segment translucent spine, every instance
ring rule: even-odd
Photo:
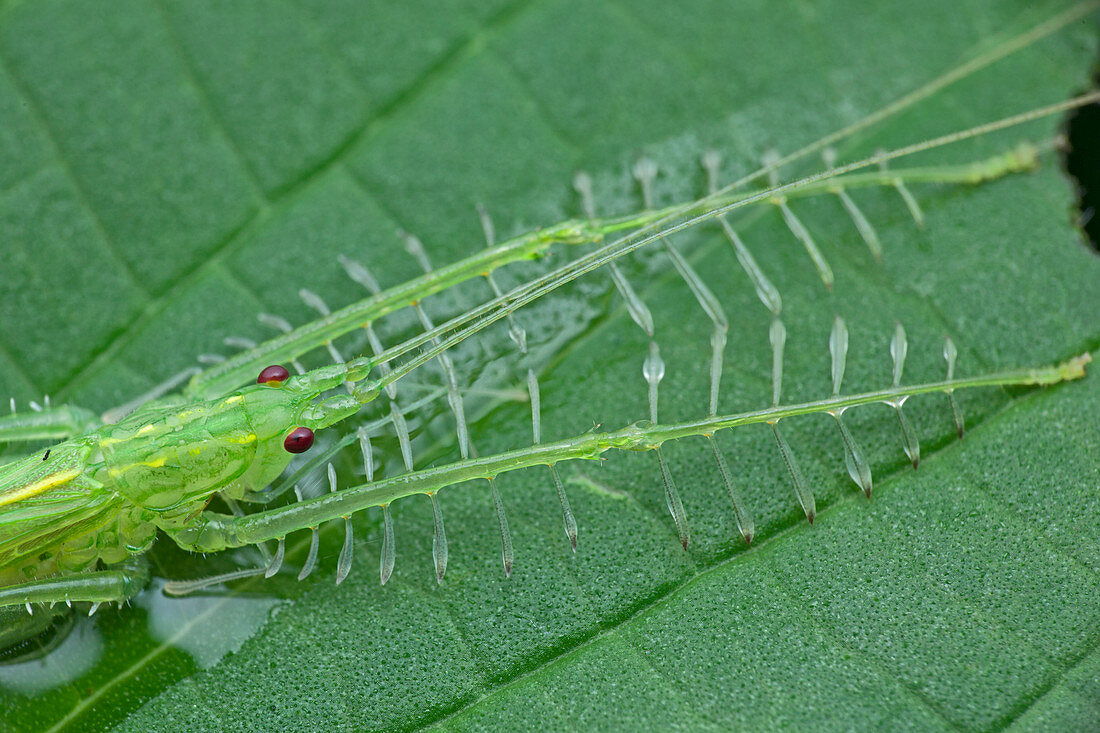
[[[393,525],[388,503],[381,505],[383,516],[383,539],[380,557],[380,581],[383,586],[392,574],[395,563],[395,553]],[[365,476],[368,484],[374,481],[375,466],[372,448],[369,437],[369,430],[365,427],[361,427],[356,431],[364,467]]]
[[[510,577],[514,562],[514,550],[508,521],[504,505],[495,480],[491,475],[487,479],[489,484],[492,499],[501,537],[502,559],[506,577]],[[471,442],[471,454],[476,459],[479,455],[476,446]]]
[[[777,289],[763,272],[739,236],[729,223],[726,216],[718,215],[718,221],[724,233],[734,250],[736,258],[752,283],[759,299],[776,317],[782,311],[782,300]],[[718,191],[718,170],[722,161],[717,151],[709,151],[703,155],[702,163],[707,175],[709,192],[713,194]]]
[[[395,542],[393,524],[392,518],[388,504],[382,505],[383,517],[383,529],[384,529],[382,550],[380,558],[380,574],[381,584],[385,584],[391,576],[395,565]]]
[[[902,431],[905,453],[916,470],[920,460],[920,450],[919,441],[915,430],[905,414],[903,406],[908,397],[900,397],[889,402],[894,408]],[[893,387],[900,387],[907,351],[907,336],[904,328],[899,321],[896,326],[890,345],[890,351],[893,362]]]
[[[548,466],[562,510],[565,531],[569,540],[573,553],[577,550],[578,527],[561,480],[554,464],[549,462]],[[537,377],[530,368],[527,374],[527,379],[532,415],[533,444],[537,446],[541,443],[541,418],[540,395]]]
[[[873,484],[870,468],[843,418],[844,407],[829,412],[835,419],[845,447],[845,463],[847,471],[852,480],[862,489],[867,497],[871,496]],[[845,371],[848,346],[848,332],[844,321],[839,315],[835,317],[829,343],[832,367],[833,397],[839,397]]]
[[[784,195],[777,195],[772,198],[772,202],[779,207],[785,222],[792,233],[803,245],[814,264],[822,281],[828,289],[832,289],[835,279],[832,269],[824,257],[810,233],[790,208]],[[764,158],[764,164],[768,169],[769,180],[772,187],[778,187],[779,183],[776,165],[779,159],[777,151],[768,151]]]
[[[310,575],[315,567],[317,559],[319,547],[319,527],[315,525],[310,527],[311,535],[310,545],[307,557],[297,577],[300,582]],[[303,499],[300,487],[295,485],[294,490],[297,499],[300,503]]]
[[[269,578],[278,573],[282,566],[285,555],[285,538],[279,538],[276,551],[272,557],[264,573],[265,578]]]
[[[915,197],[908,188],[904,180],[899,176],[893,178],[890,182],[898,192],[918,227],[924,228],[925,224],[925,216],[920,206]],[[888,172],[888,165],[886,160],[882,160],[879,165],[881,171]],[[883,155],[885,151],[879,150],[875,155]]]
[[[958,353],[952,340],[948,335],[945,339],[943,355],[947,364],[947,381],[953,380]],[[961,439],[964,435],[965,427],[964,418],[955,398],[953,388],[946,391],[956,428],[958,437]]]
[[[350,572],[353,560],[354,544],[354,533],[350,514],[344,516],[345,537],[344,542],[338,561],[336,579],[337,586],[344,581]],[[337,493],[336,471],[330,462],[327,468],[329,487],[330,493]]]
[[[490,478],[488,480],[497,517],[502,541],[502,561],[506,577],[511,577],[514,561],[514,549],[504,505],[494,479]]]
[[[448,558],[448,546],[442,514],[437,497],[436,492],[430,492],[428,495],[431,501],[434,527],[433,538],[433,558],[437,583],[442,583],[447,568]]]
[[[838,185],[832,189],[839,199],[875,259],[881,262],[883,258],[883,249],[876,231],[862,211],[843,187]],[[825,148],[821,154],[827,168],[834,168],[836,161],[836,151],[832,148]]]
[[[782,457],[793,482],[796,497],[808,520],[812,524],[816,515],[816,502],[790,446],[779,427],[779,420],[771,420],[770,424]],[[773,385],[773,407],[778,407],[781,398],[782,390],[784,353],[786,338],[786,331],[780,319],[773,319],[769,335],[773,353],[772,381]]]
[[[655,450],[657,456],[665,488],[666,504],[674,521],[681,545],[687,549],[690,538],[686,515],[678,492],[661,450],[658,446]],[[664,363],[660,356],[656,342],[651,341],[648,354],[643,366],[643,374],[649,386],[649,398],[650,418],[653,423],[657,424],[658,384],[663,378],[665,370]]]

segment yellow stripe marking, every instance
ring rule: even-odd
[[[166,464],[166,460],[163,456],[152,460],[143,462],[135,462],[121,467],[108,469],[108,474],[115,478],[121,476],[129,470],[139,466],[143,466],[155,468],[162,467]]]
[[[14,503],[40,494],[52,488],[70,481],[81,473],[80,469],[72,468],[49,475],[33,483],[18,488],[0,496],[0,506]]]

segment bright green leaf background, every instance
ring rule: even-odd
[[[850,414],[877,478],[873,501],[859,496],[844,472],[840,436],[827,416],[791,420],[786,432],[818,497],[819,521],[807,527],[769,431],[759,426],[717,436],[757,521],[758,540],[746,551],[705,440],[665,448],[692,524],[690,551],[677,543],[653,454],[614,455],[603,465],[562,466],[582,534],[578,554],[570,553],[549,475],[533,469],[499,478],[517,549],[516,572],[505,581],[488,486],[467,484],[442,492],[452,566],[438,588],[431,569],[431,512],[419,497],[395,505],[399,566],[389,585],[378,586],[379,514],[358,515],[356,568],[338,588],[332,578],[343,528],[326,528],[320,569],[307,581],[243,582],[232,595],[166,599],[160,581],[257,561],[244,552],[211,564],[161,545],[152,553],[158,580],[128,608],[81,620],[58,649],[41,660],[0,668],[0,725],[11,728],[230,730],[405,729],[425,726],[523,728],[1093,728],[1100,719],[1100,379],[1040,391],[959,395],[972,430],[959,444],[942,395],[909,401],[925,456],[917,473],[905,462],[895,416],[877,405]],[[418,274],[394,231],[416,232],[438,265],[483,246],[474,204],[485,203],[504,235],[580,213],[570,178],[581,167],[593,174],[601,212],[639,209],[628,167],[644,152],[661,165],[658,193],[665,202],[701,193],[700,152],[721,149],[726,180],[752,169],[768,146],[788,151],[844,125],[1069,7],[1064,3],[937,0],[919,3],[537,2],[119,2],[6,2],[0,12],[0,394],[106,408],[137,395],[233,336],[265,338],[258,311],[309,321],[296,291],[310,287],[335,307],[362,296],[335,259],[344,252],[365,262],[386,285]],[[960,344],[960,373],[1058,360],[1100,347],[1100,262],[1073,226],[1072,187],[1050,153],[1040,171],[977,187],[917,187],[929,224],[917,230],[894,190],[856,192],[886,246],[886,264],[874,263],[835,197],[796,202],[838,275],[830,294],[773,208],[739,217],[737,227],[783,294],[789,339],[785,399],[813,399],[829,393],[827,335],[834,312],[845,316],[853,333],[847,387],[853,391],[889,382],[888,338],[899,319],[911,334],[907,380],[940,379],[944,333]],[[545,436],[555,438],[647,417],[641,366],[647,343],[599,273],[521,314],[535,353],[521,362],[501,326],[455,352],[464,377],[498,389],[518,386],[528,365],[541,371]],[[1086,88],[1097,45],[1096,15],[1090,15],[915,105],[898,118],[838,145],[843,160],[1057,101]],[[668,374],[661,386],[661,419],[698,417],[706,407],[710,324],[662,255],[643,253],[626,270],[653,311]],[[709,226],[675,239],[722,300],[732,321],[721,410],[758,408],[770,400],[768,318],[717,230]],[[482,453],[529,442],[528,405],[469,396],[473,437]],[[993,154],[1022,138],[1048,141],[1062,121],[1051,120],[924,156],[920,162],[960,162]],[[457,454],[441,417],[420,436],[421,461],[443,462]],[[489,295],[482,282],[426,303],[438,319]],[[308,533],[290,537],[288,568],[301,562]],[[534,269],[500,275],[506,287]],[[340,480],[358,481],[349,460]]]

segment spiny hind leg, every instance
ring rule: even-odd
[[[133,597],[147,584],[149,577],[148,562],[140,555],[107,569],[54,576],[0,588],[0,607],[23,605],[31,614],[35,604],[51,605],[56,603],[89,602],[93,604],[90,614],[102,603],[116,602],[120,603]]]

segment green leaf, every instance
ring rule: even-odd
[[[757,526],[753,546],[746,549],[707,442],[686,440],[663,448],[692,527],[689,551],[679,546],[654,454],[612,455],[606,463],[559,467],[581,529],[577,554],[571,553],[549,471],[532,469],[497,479],[515,540],[516,570],[505,580],[491,492],[484,482],[440,492],[450,545],[450,569],[438,588],[431,559],[432,507],[420,496],[394,505],[398,567],[386,587],[377,584],[381,513],[356,516],[357,554],[347,581],[333,584],[343,525],[325,527],[319,569],[307,580],[244,581],[231,594],[174,599],[162,595],[163,580],[258,562],[254,553],[203,561],[158,543],[152,587],[126,608],[85,619],[44,659],[0,667],[0,720],[8,728],[235,729],[402,729],[426,726],[524,728],[811,727],[820,728],[1088,728],[1097,718],[1100,610],[1100,378],[1042,391],[957,394],[971,432],[960,442],[943,396],[910,399],[904,408],[922,442],[920,469],[911,470],[893,409],[873,406],[844,415],[876,478],[871,501],[849,480],[836,422],[824,415],[784,421],[784,432],[817,499],[817,522],[807,526],[770,430],[758,425],[715,436]],[[54,1],[0,6],[0,396],[73,402],[100,411],[138,395],[233,337],[267,338],[257,312],[309,321],[296,291],[309,287],[334,307],[363,297],[336,260],[346,252],[390,286],[419,273],[394,231],[416,232],[438,266],[483,246],[475,205],[486,205],[503,236],[581,214],[570,180],[579,167],[592,174],[600,213],[631,212],[642,206],[628,170],[642,152],[660,165],[656,194],[662,204],[700,195],[700,153],[721,150],[724,181],[754,169],[769,146],[788,153],[1064,12],[1066,3],[936,1],[874,8],[853,0],[740,8],[724,2],[308,3],[123,0],[106,5]],[[928,221],[918,230],[894,189],[852,191],[882,241],[886,263],[877,265],[835,196],[791,201],[837,275],[831,293],[774,206],[732,220],[783,298],[787,335],[784,401],[830,394],[829,333],[837,313],[849,324],[848,392],[890,384],[889,341],[899,320],[908,332],[907,382],[943,378],[943,336],[959,345],[959,374],[1059,360],[1100,348],[1100,262],[1073,224],[1072,187],[1049,152],[1040,170],[976,186],[913,186]],[[648,346],[603,272],[517,315],[536,349],[521,362],[501,326],[454,352],[461,375],[483,387],[522,388],[528,365],[540,370],[545,440],[648,417],[642,366]],[[837,145],[842,162],[1061,100],[1086,87],[1098,39],[1092,12]],[[666,375],[659,389],[661,421],[699,417],[708,407],[711,322],[658,250],[624,262],[625,273],[653,314]],[[721,301],[731,322],[720,412],[751,409],[771,403],[769,320],[719,229],[707,225],[673,239]],[[529,444],[530,406],[470,394],[471,434],[482,453]],[[1001,152],[1019,140],[1050,141],[1060,121],[1048,120],[928,154],[913,163],[967,162]],[[436,320],[489,296],[482,282],[425,302]],[[431,422],[420,461],[457,457],[451,422]],[[309,532],[288,538],[287,569],[303,561]],[[500,274],[502,285],[515,285],[539,264]],[[810,160],[784,178],[819,167]]]

